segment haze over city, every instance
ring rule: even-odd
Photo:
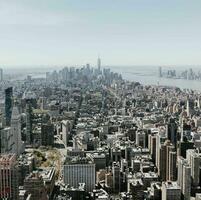
[[[0,0],[0,200],[201,200],[201,36],[201,0],[171,0]]]

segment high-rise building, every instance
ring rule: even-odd
[[[22,186],[24,185],[24,180],[26,177],[28,175],[34,170],[35,166],[35,159],[34,155],[30,155],[22,154],[18,157],[18,175],[19,185]]]
[[[152,158],[153,161],[156,165],[156,135],[149,135],[149,148]]]
[[[170,142],[169,140],[166,140],[164,144],[161,144],[159,151],[159,163],[158,167],[159,171],[159,175],[162,181],[165,181],[169,179],[169,152],[174,151],[174,147],[173,146]]]
[[[26,104],[31,104],[31,105],[35,110],[37,107],[37,100],[38,102],[37,95],[32,91],[26,90],[23,94],[22,98],[22,102],[23,106],[26,106]]]
[[[96,167],[96,171],[98,171],[102,169],[105,169],[106,167],[106,155],[103,153],[92,153],[94,154],[89,154],[88,157],[90,157],[93,162],[94,162]]]
[[[180,200],[181,198],[181,188],[178,186],[177,182],[163,182],[162,185],[162,200]]]
[[[105,184],[107,188],[112,189],[113,185],[113,176],[111,172],[107,173],[105,175]]]
[[[70,136],[71,124],[69,120],[64,120],[61,122],[62,134],[62,139],[65,145],[68,145],[69,138]]]
[[[50,122],[49,122],[45,124],[42,124],[41,129],[42,145],[47,146],[53,146],[54,142],[54,125]]]
[[[170,119],[167,125],[166,129],[167,133],[167,137],[170,141],[172,144],[176,145],[177,141],[177,125],[175,121],[175,119],[171,118]]]
[[[14,88],[10,87],[6,89],[5,90],[5,113],[6,125],[9,126],[10,126],[11,119],[12,109],[12,101],[13,93],[13,89]]]
[[[160,166],[162,157],[160,156],[161,154],[161,147],[163,143],[164,145],[164,143],[167,139],[166,134],[165,136],[165,132],[162,133],[158,132],[160,133],[156,134],[156,165],[159,170],[160,168]],[[166,156],[166,153],[165,154]]]
[[[90,68],[90,64],[88,62],[86,65],[86,68]]]
[[[191,195],[191,169],[189,165],[188,164],[184,164],[186,165],[183,165],[183,180],[182,191],[182,195],[184,200],[189,200]]]
[[[146,133],[144,132],[137,132],[136,135],[136,142],[137,146],[141,146],[143,148],[147,147],[146,146]]]
[[[147,194],[145,199],[150,200],[161,200],[161,183],[159,182],[153,182],[152,184],[151,182],[150,188],[148,188]]]
[[[197,193],[195,199],[196,200],[201,200],[201,193]]]
[[[159,77],[162,77],[162,67],[159,67]]]
[[[176,169],[177,160],[177,156],[175,151],[171,151],[170,153],[169,151],[169,160],[168,175],[168,180],[172,181],[176,181],[177,179],[177,169],[176,171],[177,167]]]
[[[119,163],[113,162],[112,170],[113,178],[113,191],[116,192],[120,192],[120,168]]]
[[[97,67],[100,74],[101,71],[101,60],[98,56],[97,63]]]
[[[127,191],[132,194],[132,199],[136,199],[136,200],[140,199],[139,200],[144,198],[144,187],[145,189],[142,179],[134,179],[130,182],[129,180],[128,182],[128,186]]]
[[[159,161],[160,159],[159,166],[159,175],[162,181],[166,181],[166,176],[167,160],[166,161],[167,150],[166,145],[162,144],[159,151]]]
[[[0,82],[4,81],[3,80],[3,70],[4,69],[0,68]]]
[[[31,102],[28,101],[26,105],[26,142],[27,144],[31,144],[32,142],[32,116],[33,118],[32,107]]]
[[[40,172],[34,172],[32,173],[25,178],[24,183],[24,188],[30,195],[31,193],[31,200],[48,200],[48,196],[47,193],[42,176],[38,173]]]
[[[177,152],[178,156],[183,156],[181,157],[186,158],[186,153],[188,149],[194,149],[194,142],[188,141],[180,141],[178,145],[178,147]]]
[[[195,187],[198,187],[200,184],[200,168],[201,160],[201,156],[200,154],[196,152],[197,151],[193,149],[189,149],[188,151],[187,149],[187,159],[189,164],[191,168],[192,185]]]
[[[175,149],[173,145],[171,143],[169,144],[166,142],[168,144],[166,148],[167,149],[166,162],[166,180],[169,181],[170,179],[170,161],[173,161],[171,160],[170,159],[170,153],[175,151]]]
[[[19,156],[22,151],[22,147],[21,130],[21,118],[17,107],[16,106],[14,107],[13,108],[11,119],[11,132],[13,136],[14,140],[13,151]]]
[[[1,153],[12,153],[14,152],[13,148],[15,143],[13,135],[10,127],[5,127],[5,128],[0,130],[0,134],[1,148]]]
[[[31,200],[31,194],[30,194],[22,188],[20,186],[19,191],[19,200]]]
[[[76,188],[78,188],[79,184],[80,183],[84,183],[86,188],[86,191],[90,192],[91,191],[95,188],[95,175],[96,177],[95,170],[95,164],[93,163],[88,162],[87,160],[85,161],[81,158],[78,157],[77,160],[73,160],[64,165],[63,170],[64,168],[64,183]]]
[[[187,161],[187,160],[182,157],[178,157],[178,177],[177,182],[180,187],[181,187],[182,197],[183,195],[184,200],[190,199],[191,185],[191,169]]]
[[[183,166],[186,161],[185,160],[182,156],[179,156],[178,159],[178,176],[177,180],[178,184],[181,188],[182,191],[183,179]]]
[[[14,200],[18,200],[18,174],[17,163],[15,154],[1,154],[0,157],[0,179],[1,177],[0,186],[0,199],[7,199]]]
[[[188,98],[187,101],[186,109],[187,113],[187,115],[188,117],[192,115],[194,112],[194,101],[192,99]]]

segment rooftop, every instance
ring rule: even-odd
[[[163,186],[164,184],[166,188],[169,189],[181,189],[179,185],[178,186],[177,182],[173,182],[169,181],[167,182],[163,182]]]
[[[12,162],[16,160],[16,155],[14,154],[0,154],[0,164],[5,164],[6,163],[7,164]]]

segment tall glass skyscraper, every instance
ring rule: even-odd
[[[5,90],[5,113],[6,125],[9,126],[10,126],[11,121],[12,107],[12,101],[13,93],[13,89],[14,88],[10,87],[6,89]]]

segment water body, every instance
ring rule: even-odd
[[[158,67],[156,66],[142,66],[138,67],[136,66],[130,67],[132,66],[127,67],[113,66],[115,67],[110,67],[112,71],[114,71],[120,73],[124,79],[131,81],[134,81],[139,82],[144,85],[155,85],[170,86],[174,86],[178,87],[182,89],[190,89],[197,90],[201,91],[201,81],[195,80],[176,79],[164,78],[159,78],[158,73]],[[178,69],[175,67],[176,70],[180,70]],[[189,68],[184,68],[187,69]]]

